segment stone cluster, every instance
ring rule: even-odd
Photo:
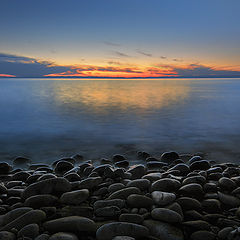
[[[44,164],[31,164],[29,159],[22,157],[15,158],[12,166],[6,162],[0,162],[0,240],[87,240],[181,240],[185,239],[198,240],[240,240],[240,168],[238,164],[228,163],[216,163],[212,161],[205,160],[202,154],[192,155],[180,155],[175,152],[167,152],[156,158],[145,152],[139,152],[137,157],[142,159],[142,164],[133,165],[123,156],[118,154],[113,156],[111,160],[102,159],[100,165],[95,166],[91,160],[85,161],[77,156],[57,160],[51,166]],[[18,166],[29,166],[25,169]]]

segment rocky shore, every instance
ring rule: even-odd
[[[100,165],[96,166],[89,160],[85,160],[79,155],[55,161],[51,166],[44,164],[31,164],[29,159],[22,157],[14,159],[12,166],[5,162],[0,162],[0,240],[30,239],[39,240],[174,240],[190,239],[195,240],[240,240],[240,168],[238,164],[226,163],[216,163],[205,159],[202,154],[190,155],[180,155],[175,152],[167,152],[156,158],[145,152],[139,152],[137,157],[142,159],[142,164],[133,165],[123,156],[118,154],[109,159],[102,159]]]

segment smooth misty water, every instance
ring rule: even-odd
[[[175,150],[181,153],[193,153],[197,151],[209,152],[211,158],[223,161],[238,161],[240,157],[240,79],[202,80],[184,80],[178,79],[172,80],[46,80],[0,79],[0,152],[1,160],[7,160],[19,155],[29,156],[35,161],[41,161],[45,162],[54,160],[59,157],[67,156],[77,153],[83,154],[87,158],[107,157],[115,153],[125,153],[130,154],[139,150],[144,150],[157,155],[166,150]]]

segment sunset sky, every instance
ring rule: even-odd
[[[240,0],[101,0],[1,0],[0,9],[0,77],[113,77],[221,77],[240,77]]]

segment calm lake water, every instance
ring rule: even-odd
[[[48,80],[0,79],[0,154],[1,160],[11,159],[18,155],[30,156],[36,162],[40,161],[45,162],[56,160],[57,158],[79,153],[89,159],[95,159],[101,157],[108,157],[115,153],[125,153],[132,159],[131,153],[141,150],[145,150],[157,156],[162,152],[168,150],[175,150],[181,153],[193,153],[199,151],[209,153],[209,158],[221,161],[240,161],[240,79],[218,79],[210,80],[204,79],[148,80]]]

